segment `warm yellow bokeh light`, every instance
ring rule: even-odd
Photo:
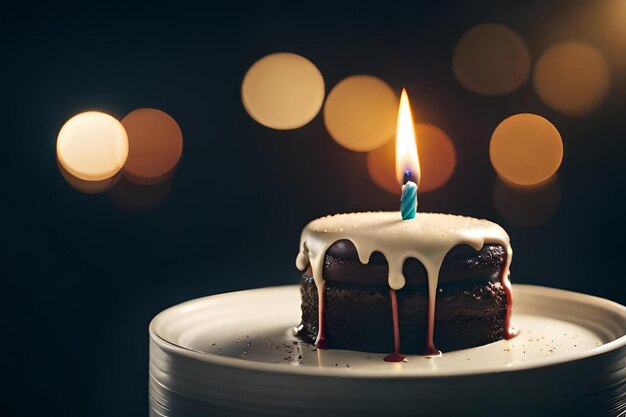
[[[80,179],[90,181],[101,181],[113,177],[124,165],[128,156],[129,145],[126,132],[122,124],[116,118],[104,113],[92,111],[76,115],[67,121],[60,130],[57,139],[57,156],[61,166],[72,175]]]
[[[453,143],[446,133],[436,126],[429,124],[419,123],[414,126],[421,168],[421,178],[419,188],[419,193],[433,191],[445,185],[453,174],[456,164],[456,153]],[[400,195],[401,187],[398,183],[395,173],[395,141],[392,140],[367,154],[367,166],[370,176],[377,185],[388,192]]]
[[[160,182],[168,176],[176,166],[182,154],[183,140],[181,129],[174,119],[167,114],[159,110],[150,108],[141,108],[133,111],[126,116],[121,121],[128,135],[129,147],[129,154],[124,169],[125,174],[132,180],[140,184],[152,184]]]
[[[380,79],[369,75],[357,75],[346,78],[337,84],[328,95],[324,108],[324,119],[325,125],[333,139],[345,148],[355,151],[363,152],[372,150],[393,139],[395,134],[398,105],[398,98],[389,85]]]
[[[511,116],[500,123],[492,134],[490,145],[490,159],[498,175],[504,180],[513,184],[528,186],[537,185],[547,180],[555,174],[561,164],[563,155],[563,145],[561,137],[555,126],[543,117],[533,114],[524,113]]]
[[[558,178],[554,177],[537,187],[525,187],[523,188],[512,186],[497,178],[494,184],[493,196],[495,205],[501,215],[505,218],[508,223],[518,226],[525,227],[535,227],[545,222],[557,211],[560,204],[561,194]]]
[[[580,42],[565,42],[556,45],[547,50],[539,59],[534,69],[533,80],[537,93],[546,104],[565,114],[575,116],[584,115],[596,109],[606,96],[610,85],[610,74],[607,62],[603,56],[597,49]]]
[[[401,187],[398,183],[395,173],[395,141],[391,140],[382,146],[372,151],[368,152],[367,157],[367,168],[370,176],[376,185],[390,193],[400,195],[401,193]]]
[[[527,79],[530,73],[531,63],[529,52],[522,38],[516,33],[505,26],[498,24],[481,24],[466,32],[459,42],[453,54],[453,70],[460,83],[468,89],[474,92],[485,95],[499,95],[509,93],[521,86]]]
[[[244,77],[241,93],[243,105],[250,116],[259,123],[265,126],[276,129],[295,129],[308,123],[318,114],[323,103],[325,92],[325,86],[323,78],[317,67],[309,60],[301,56],[290,53],[275,53],[262,58],[252,65]]]
[[[102,193],[111,190],[117,183],[121,176],[121,171],[107,179],[99,181],[91,181],[83,180],[74,176],[66,170],[63,167],[57,158],[57,165],[63,177],[70,186],[76,190],[88,194],[93,194]]]
[[[395,162],[396,178],[400,186],[406,181],[405,174],[410,172],[410,179],[419,186],[421,177],[420,166],[413,122],[413,118],[407,91],[403,89],[401,95],[397,119],[396,136],[396,164]]]

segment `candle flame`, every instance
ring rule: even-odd
[[[406,89],[403,89],[400,100],[397,122],[396,139],[396,178],[401,186],[409,180],[413,181],[419,186],[421,174],[415,137],[412,114],[408,96]]]

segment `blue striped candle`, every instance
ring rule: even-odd
[[[405,220],[414,219],[416,214],[417,202],[417,184],[411,181],[406,182],[402,187],[401,204],[401,209],[402,219]]]

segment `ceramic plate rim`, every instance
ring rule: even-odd
[[[423,379],[459,377],[474,375],[519,372],[587,359],[614,351],[626,346],[626,333],[616,339],[584,352],[577,352],[565,357],[545,358],[517,366],[513,369],[503,368],[495,369],[476,369],[457,372],[446,371],[433,374],[414,374],[409,369],[405,372],[383,374],[379,371],[374,371],[363,369],[347,369],[308,367],[296,367],[260,362],[248,361],[237,358],[222,356],[201,352],[184,347],[167,340],[158,333],[156,328],[163,317],[178,310],[191,307],[202,302],[208,298],[225,297],[240,293],[271,291],[278,291],[298,288],[298,284],[277,286],[263,287],[217,294],[193,299],[170,307],[157,314],[151,321],[149,325],[149,333],[151,340],[164,349],[176,354],[211,364],[244,370],[266,372],[280,374],[291,374],[309,376],[326,376],[350,378],[383,378],[393,379],[416,378]],[[626,319],[626,307],[616,302],[599,297],[567,290],[541,286],[522,284],[514,284],[512,289],[528,293],[542,292],[551,297],[564,297],[587,303],[598,303],[606,310],[611,310]]]

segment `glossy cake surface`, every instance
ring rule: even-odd
[[[498,279],[499,273],[504,263],[505,254],[502,246],[488,245],[478,251],[465,247],[456,247],[444,260],[441,271],[435,313],[434,342],[438,349],[447,351],[478,346],[504,338],[504,323],[506,311],[506,297],[504,289]],[[324,268],[325,284],[325,332],[327,347],[374,352],[390,352],[394,350],[392,312],[389,290],[386,282],[387,264],[383,256],[371,257],[369,264],[362,264],[351,256],[355,247],[348,242],[339,242],[327,251]],[[397,294],[400,341],[400,352],[420,354],[427,342],[428,292],[426,272],[420,262],[415,259],[408,259],[402,269],[408,283]],[[302,311],[302,320],[299,335],[311,344],[315,342],[318,332],[318,292],[309,269],[301,277]]]
[[[296,265],[302,272],[302,321],[299,331],[300,336],[322,348],[335,348],[379,352],[392,351],[386,360],[398,361],[404,359],[400,352],[439,355],[439,349],[448,350],[477,346],[512,336],[510,317],[512,300],[509,273],[512,252],[506,231],[496,224],[482,219],[433,213],[418,213],[414,219],[403,220],[397,211],[343,214],[316,219],[303,229]]]

